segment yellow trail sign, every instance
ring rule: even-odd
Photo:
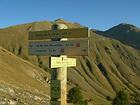
[[[54,68],[67,67],[72,67],[76,66],[76,59],[74,58],[70,58],[56,57],[50,57],[50,68]]]
[[[61,64],[64,66],[62,67],[75,67],[76,65],[76,58],[64,58],[63,61],[65,63]]]
[[[58,31],[54,30],[40,31],[33,31],[29,32],[29,40],[42,40],[46,39],[59,38],[87,38],[89,35],[89,30],[86,26],[86,28],[78,28],[70,29],[66,29],[56,30]]]

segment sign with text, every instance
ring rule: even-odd
[[[50,59],[50,68],[57,68],[62,67],[62,57],[52,57],[48,58]]]
[[[88,53],[89,41],[87,40],[72,40],[74,41],[70,40],[72,41],[47,41],[49,42],[45,41],[33,41],[35,42],[30,41],[29,44],[29,54],[32,55],[43,55],[41,56],[49,55],[47,56],[54,55],[76,55],[74,56],[78,55],[76,56],[84,55],[88,55]]]
[[[72,67],[76,66],[76,59],[74,58],[70,58],[56,57],[50,57],[50,68],[54,68],[65,67]]]
[[[64,67],[75,67],[76,65],[76,58],[64,58],[63,61],[64,63],[61,65]]]
[[[54,98],[60,98],[61,96],[61,90],[60,92],[61,88],[61,81],[59,80],[51,80],[51,97]]]
[[[59,38],[87,38],[89,34],[89,30],[86,26],[86,28],[78,28],[70,29],[66,29],[56,30],[58,31],[54,30],[40,31],[33,31],[29,32],[29,40],[42,40],[46,39]]]

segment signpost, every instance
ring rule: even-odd
[[[89,42],[87,38],[86,40],[85,38],[89,37],[89,32],[88,28],[84,28],[66,29],[61,29],[64,27],[61,27],[61,23],[57,25],[53,25],[52,30],[42,31],[33,31],[29,32],[29,54],[31,55],[48,56],[52,56],[49,61],[51,70],[51,84],[50,88],[51,92],[51,105],[67,105],[67,67],[72,67],[76,66],[76,59],[74,58],[67,58],[67,55],[79,56],[88,55],[89,46]],[[83,38],[85,39],[83,40],[74,40],[64,41],[60,41],[61,38]],[[44,40],[45,39],[52,39],[52,41],[45,41]],[[62,30],[58,30],[58,27],[59,25],[59,28]],[[64,28],[68,27],[65,25],[66,27]],[[62,25],[63,26],[64,26],[64,24]],[[42,40],[44,41],[39,41]]]
[[[49,56],[54,55],[88,55],[88,44],[89,44],[88,40],[74,40],[70,41],[47,41],[49,42],[43,41],[29,42],[29,54],[32,55],[51,55]]]
[[[74,58],[64,58],[62,63],[62,67],[75,67],[76,65],[76,59]],[[63,64],[63,62],[64,62],[64,63]]]
[[[75,67],[76,65],[76,59],[75,58],[71,58],[57,57],[50,57],[50,62],[51,60],[50,64],[50,68],[54,68],[67,67]]]
[[[89,34],[89,32],[88,28],[76,28],[74,29],[66,29],[56,30],[58,31],[54,30],[40,31],[33,31],[29,32],[29,40],[41,40],[55,38],[87,38]]]

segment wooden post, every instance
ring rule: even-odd
[[[51,105],[67,105],[67,67],[62,67],[60,68],[55,68],[51,69],[51,78],[52,82],[54,80],[60,80],[60,98],[56,98],[52,97],[52,93],[51,96]],[[56,24],[52,26],[52,30],[55,30],[53,31],[60,29],[67,29],[67,26],[64,24]],[[54,41],[61,41],[61,40],[65,41],[66,40],[67,42],[67,39],[54,38],[54,39],[51,40]],[[63,58],[67,58],[67,56],[65,55],[58,55],[56,56],[52,56],[55,57],[62,57],[63,60]],[[56,85],[51,83],[51,88],[52,87],[53,87],[52,85]],[[60,104],[56,104],[58,103],[60,102]],[[52,91],[51,89],[50,91]],[[56,103],[53,103],[54,102]]]
[[[77,66],[76,65],[76,59],[71,58],[67,58],[67,55],[62,55],[60,54],[76,55],[80,55],[78,56],[84,55],[88,55],[89,42],[87,38],[84,42],[84,40],[71,41],[67,41],[67,39],[64,39],[65,37],[70,38],[84,38],[88,37],[89,30],[87,29],[89,28],[82,28],[66,30],[64,30],[68,28],[67,27],[65,24],[54,24],[52,27],[52,31],[33,31],[29,32],[29,40],[39,40],[50,39],[55,42],[39,41],[29,41],[29,54],[32,55],[38,55],[42,56],[47,55],[52,55],[52,58],[50,58],[50,62],[49,62],[52,69],[51,70],[51,95],[51,105],[67,105],[67,67]],[[60,42],[58,41],[63,41],[61,40],[66,41],[68,42]],[[60,29],[65,29],[63,30],[58,30]],[[60,67],[62,68],[59,68]]]

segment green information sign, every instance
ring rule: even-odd
[[[61,87],[60,80],[51,80],[51,97],[54,98],[60,98],[61,96]]]

